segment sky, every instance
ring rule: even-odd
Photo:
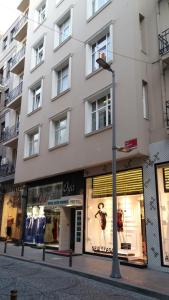
[[[18,0],[0,0],[0,33],[4,34],[10,26],[20,14],[20,13],[17,9],[18,4],[22,1]]]

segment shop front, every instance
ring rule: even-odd
[[[77,247],[75,247],[76,235],[78,235],[78,226],[76,229],[77,221],[77,210],[83,211],[83,172],[78,173],[75,173],[61,176],[50,180],[55,182],[45,181],[39,182],[39,185],[31,186],[28,189],[28,197],[25,223],[24,238],[25,242],[38,245],[46,244],[48,247],[61,250],[70,249],[77,250]]]
[[[147,260],[146,241],[145,225],[144,206],[143,188],[142,169],[140,168],[124,171],[117,172],[117,220],[118,242],[118,254],[120,259],[136,264],[146,264]],[[112,255],[113,251],[113,246],[112,242],[113,238],[112,217],[112,174],[107,174],[105,175],[101,175],[86,178],[86,194],[85,217],[85,252],[94,254],[107,255]]]
[[[168,267],[169,267],[169,163],[167,164],[159,165],[157,168],[157,177],[158,197],[159,216],[160,222],[159,221],[160,226],[161,253],[162,265]]]
[[[20,192],[10,192],[4,194],[3,201],[2,217],[1,226],[1,238],[10,240],[17,241],[21,240],[22,232],[22,225],[23,217],[21,200],[21,196]]]

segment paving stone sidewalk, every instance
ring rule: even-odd
[[[25,247],[24,256],[22,259],[44,265],[48,265],[52,267],[59,268],[62,270],[66,270],[75,274],[78,274],[88,278],[94,279],[99,281],[111,284],[115,286],[124,288],[129,290],[133,290],[142,293],[146,295],[153,296],[159,299],[169,299],[169,273],[161,272],[156,271],[147,269],[140,269],[132,267],[126,266],[120,266],[122,277],[120,280],[112,279],[110,276],[111,272],[112,264],[111,258],[106,258],[89,255],[74,256],[73,261],[72,268],[69,267],[69,258],[52,254],[46,254],[45,258],[45,262],[42,261],[42,257],[43,249],[38,249],[32,248],[27,246]],[[21,259],[21,247],[12,244],[8,244],[7,249],[7,253],[5,255]],[[4,247],[4,243],[0,243],[0,254],[4,255],[3,253]]]
[[[108,300],[112,299],[125,300],[152,300],[156,298],[144,296],[137,293],[118,288],[92,280],[88,279],[56,269],[53,269],[32,263],[16,260],[6,257],[0,257],[0,300],[9,300],[10,291],[13,289],[17,290],[17,300],[88,300]]]

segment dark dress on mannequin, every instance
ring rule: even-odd
[[[122,210],[118,210],[117,215],[117,231],[119,232],[123,232],[123,211]]]
[[[100,209],[95,215],[95,217],[96,219],[98,214],[100,217],[100,225],[102,230],[105,230],[106,226],[106,221],[107,213],[106,212],[102,212]]]

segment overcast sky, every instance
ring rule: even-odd
[[[0,33],[5,33],[10,26],[20,14],[20,13],[17,9],[18,4],[22,1],[20,0],[0,0]]]

